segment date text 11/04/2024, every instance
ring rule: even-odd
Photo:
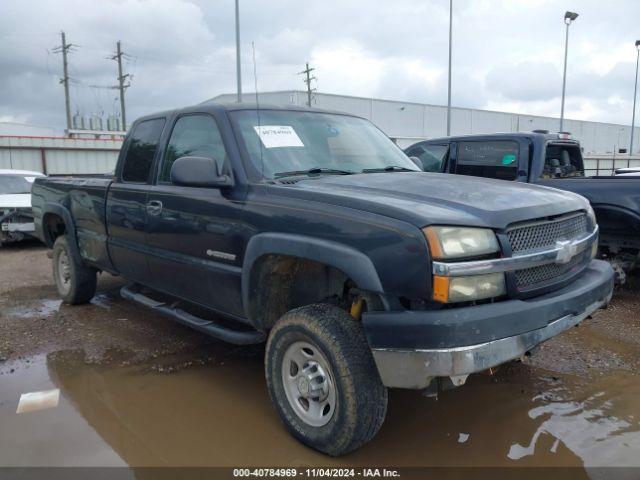
[[[268,478],[277,477],[286,477],[291,478],[295,477],[314,478],[324,477],[325,478],[353,478],[357,477],[372,478],[399,478],[400,474],[398,470],[382,468],[308,468],[303,470],[299,470],[294,468],[259,468],[255,469],[233,469],[233,478],[250,477]]]

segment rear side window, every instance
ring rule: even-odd
[[[166,120],[160,117],[159,119],[146,120],[137,124],[132,132],[122,171],[122,179],[124,182],[137,183],[145,183],[148,181],[160,137]]]
[[[549,143],[546,149],[545,163],[541,178],[547,179],[560,178],[580,177],[584,176],[584,171],[580,147],[577,145],[564,144],[560,143],[557,144]]]
[[[413,147],[407,151],[407,155],[410,156],[417,157],[422,163],[424,172],[440,172],[443,164],[448,155],[449,149],[449,145],[418,145]]]
[[[217,162],[221,172],[228,157],[218,128],[214,119],[208,115],[188,115],[178,119],[172,131],[167,150],[159,178],[160,182],[170,183],[171,168],[176,159],[186,156],[194,156],[211,158]]]
[[[456,174],[486,177],[507,180],[515,180],[517,177],[519,154],[519,146],[517,142],[511,141],[476,141],[472,142],[460,142],[458,148],[458,154],[456,170]]]

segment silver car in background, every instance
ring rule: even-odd
[[[45,176],[40,172],[21,170],[0,170],[0,245],[21,240],[33,236],[35,231],[31,203],[31,188],[35,178]]]

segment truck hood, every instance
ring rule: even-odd
[[[557,215],[588,208],[587,200],[576,194],[552,188],[507,181],[449,174],[414,172],[389,172],[338,176],[330,175],[302,180],[277,189],[279,194],[336,205],[383,215],[409,222],[419,227],[436,224],[477,226],[502,229],[515,222]]]
[[[0,194],[0,210],[8,208],[31,208],[31,194],[29,193],[27,194]]]

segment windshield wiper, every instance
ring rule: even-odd
[[[280,178],[284,177],[301,175],[316,174],[330,174],[347,175],[357,173],[352,171],[328,168],[319,167],[315,167],[310,169],[297,171],[279,172],[274,174],[274,178]]]
[[[389,166],[377,168],[373,168],[363,169],[362,172],[365,173],[389,172],[412,172],[417,171],[419,170],[414,170],[404,167],[392,165],[393,166]]]

